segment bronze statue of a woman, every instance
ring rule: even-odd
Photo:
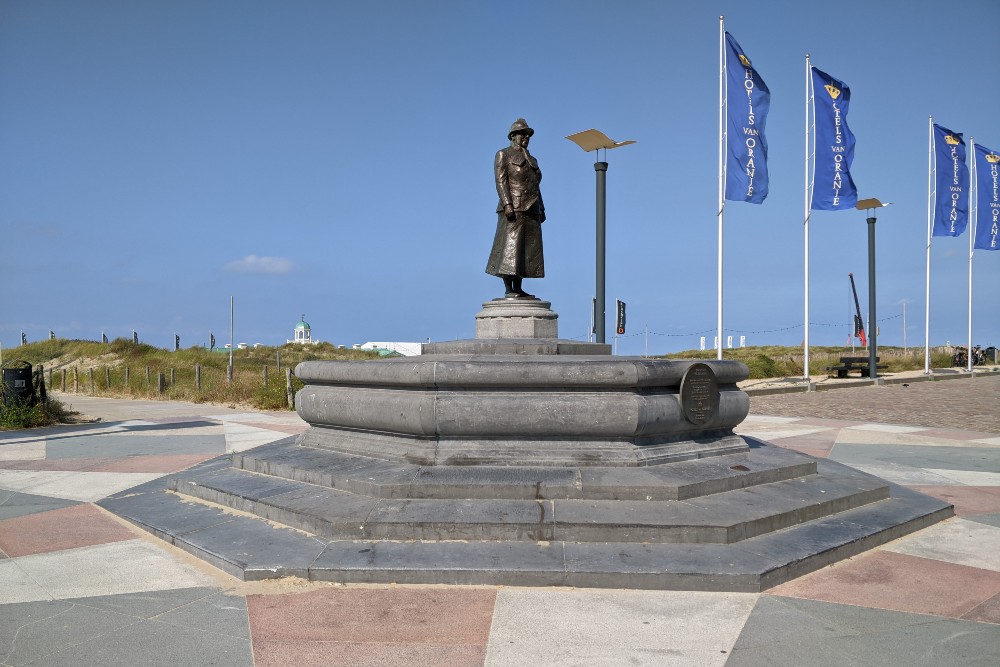
[[[539,187],[541,175],[537,160],[526,150],[533,132],[524,119],[519,118],[512,125],[508,134],[510,146],[497,151],[494,162],[495,179],[499,200],[496,210],[498,216],[496,233],[486,269],[487,273],[500,277],[504,281],[506,298],[536,299],[522,289],[522,278],[544,278],[544,264],[541,225],[545,219],[544,206]]]

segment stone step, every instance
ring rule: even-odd
[[[747,438],[750,451],[658,466],[613,468],[596,467],[464,466],[422,466],[299,446],[289,443],[261,447],[234,456],[233,465],[248,471],[377,498],[506,499],[681,500],[800,477],[817,472],[815,459],[789,450],[768,446]]]
[[[113,495],[97,504],[245,581],[295,576],[312,580],[365,583],[451,584],[602,587],[648,589],[758,592],[923,528],[952,515],[951,505],[891,484],[889,499],[731,544],[668,544],[537,542],[326,540],[261,520],[190,501],[163,488],[161,482]]]
[[[181,476],[171,482],[171,488],[181,494],[243,511],[333,540],[445,540],[681,543],[732,543],[888,498],[888,485],[882,480],[842,466],[834,466],[822,473],[680,501],[630,500],[407,499],[377,498],[237,469],[221,470],[201,475]]]

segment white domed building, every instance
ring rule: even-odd
[[[311,326],[304,320],[304,313],[300,320],[295,326],[293,332],[293,339],[285,341],[288,343],[294,343],[307,345],[312,344],[318,344],[320,341],[312,339]]]

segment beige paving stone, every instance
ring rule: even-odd
[[[1000,528],[959,518],[954,518],[882,546],[883,550],[1000,572]]]
[[[987,472],[981,471],[971,471],[944,469],[933,469],[927,468],[927,472],[933,474],[949,479],[961,484],[971,486],[994,487],[1000,486],[1000,473]]]
[[[0,461],[40,460],[45,458],[45,441],[35,441],[15,444],[6,444],[0,445]]]
[[[136,539],[97,546],[87,547],[11,559],[14,564],[44,589],[45,596],[33,599],[60,599],[196,587],[213,585],[215,580],[171,554],[165,549],[142,540]]]
[[[51,595],[24,571],[15,560],[11,559],[0,560],[0,604],[6,604],[54,599]]]
[[[104,472],[0,470],[0,488],[20,492],[86,502],[93,502],[112,494],[152,480],[161,477],[163,473],[126,473]]]
[[[522,589],[499,590],[485,663],[487,667],[519,667],[526,665],[566,666],[583,664],[701,666],[724,665],[733,646],[758,597],[754,594],[657,591]]]

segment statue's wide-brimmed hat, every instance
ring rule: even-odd
[[[522,118],[518,118],[512,125],[508,134],[508,140],[515,134],[526,134],[531,137],[534,133],[534,130],[528,126],[526,120]]]

